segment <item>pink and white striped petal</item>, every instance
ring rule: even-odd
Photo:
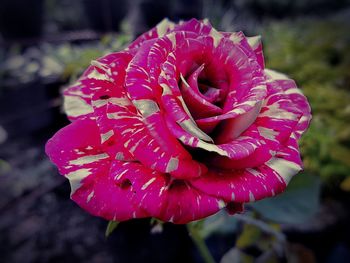
[[[223,199],[227,202],[232,201],[242,203],[254,201],[273,196],[283,191],[293,176],[297,174],[302,169],[302,165],[297,147],[297,141],[294,134],[293,134],[288,141],[285,147],[281,148],[275,155],[265,163],[256,167],[233,170],[210,169],[208,173],[202,177],[191,180],[191,184],[196,188],[210,195]]]
[[[160,38],[161,37],[172,30],[174,28],[175,24],[167,19],[168,18],[165,18],[158,24],[153,28],[147,32],[138,37],[138,38],[129,45],[128,49],[136,49],[141,46],[146,41],[152,39]]]
[[[192,187],[190,183],[180,180],[172,181],[166,191],[167,198],[166,205],[159,218],[160,219],[166,222],[172,222],[176,224],[185,224],[192,221],[201,219],[213,214],[217,212],[226,206],[225,202],[219,198],[207,195],[200,191]]]
[[[139,211],[137,207],[134,207],[125,199],[124,194],[112,191],[113,184],[108,180],[108,174],[110,169],[111,159],[106,153],[102,152],[98,127],[93,120],[85,119],[78,119],[55,134],[53,138],[49,140],[46,146],[46,151],[52,162],[54,162],[58,168],[60,173],[69,179],[71,186],[71,198],[90,213],[112,220],[114,216],[115,209],[119,209],[116,205],[114,195],[119,195],[119,201],[125,204],[119,211],[119,217],[125,220],[131,218],[132,213],[136,212],[139,216],[146,216],[145,212]]]
[[[272,82],[279,86],[283,91],[288,98],[294,105],[294,107],[298,109],[302,115],[299,120],[297,126],[296,124],[294,131],[298,139],[305,132],[309,125],[312,117],[311,113],[311,109],[307,99],[300,89],[296,86],[295,82],[287,76],[281,73],[272,70],[266,69],[265,73],[267,76],[267,81]]]
[[[284,145],[293,132],[299,138],[301,133],[304,131],[309,124],[311,118],[310,109],[307,100],[300,90],[296,88],[294,81],[285,76],[278,73],[271,73],[271,70],[265,70],[267,73],[267,80],[268,94],[265,100],[262,108],[255,122],[256,125],[260,133],[269,145],[272,151],[278,150],[281,144]],[[285,78],[283,79],[272,79],[271,74],[280,78]]]

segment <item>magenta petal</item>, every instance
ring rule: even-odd
[[[141,208],[151,217],[159,217],[166,203],[166,191],[164,191],[168,182],[168,180],[166,176],[148,168],[136,162],[121,162],[117,161],[112,164],[110,175],[113,179],[112,185],[124,191],[124,194],[132,204]],[[133,217],[140,217],[136,215],[133,215]],[[119,204],[119,206],[123,206],[123,204]]]
[[[198,88],[198,77],[199,73],[203,70],[204,64],[194,72],[194,73],[190,75],[188,79],[188,84],[186,80],[182,77],[181,89],[183,98],[192,115],[195,119],[217,115],[222,113],[222,110],[218,107],[207,100],[207,97],[201,94]]]
[[[110,172],[110,163],[106,164],[101,164],[94,170],[90,172],[92,173],[82,181],[80,188],[73,193],[71,197],[77,204],[93,215],[102,217],[108,220],[119,221],[123,221],[135,218],[149,217],[151,215],[143,209],[143,207],[136,203],[134,203],[131,197],[132,191],[132,187],[128,188],[126,184],[117,184],[114,178],[116,176]]]
[[[296,86],[295,82],[284,75],[274,71],[270,70],[266,70],[267,75],[269,80],[276,84],[283,90],[285,95],[302,114],[301,118],[299,119],[298,123],[295,128],[295,134],[299,139],[304,132],[305,132],[309,125],[312,117],[311,114],[311,109],[307,99],[300,89]]]
[[[192,221],[201,219],[213,214],[225,207],[225,202],[215,197],[209,196],[199,191],[194,188],[188,183],[184,181],[174,180],[170,185],[166,191],[167,199],[167,203],[159,218],[164,221],[168,222],[172,222],[176,224],[185,224]]]
[[[302,169],[300,157],[297,147],[297,142],[295,137],[293,134],[288,141],[286,146],[280,149],[275,156],[268,160],[265,164],[252,168],[247,168],[243,170],[235,170],[229,171],[210,169],[207,174],[199,178],[192,180],[191,184],[198,189],[210,195],[222,198],[227,202],[232,201],[241,203],[254,201],[273,196],[283,191],[293,176],[297,174]]]
[[[212,29],[213,28],[209,25],[198,20],[193,18],[193,19],[190,20],[186,22],[179,23],[179,25],[176,25],[174,29],[174,31],[188,31],[193,32],[199,35],[208,35]]]
[[[257,59],[257,61],[261,67],[262,68],[264,68],[264,64],[263,47],[261,41],[261,37],[259,36],[255,36],[253,37],[248,37],[247,40],[249,44],[253,50]]]
[[[166,18],[165,18],[153,28],[147,32],[138,37],[137,39],[130,44],[128,48],[131,49],[136,49],[141,46],[144,42],[148,40],[157,38],[161,37],[165,34],[171,31],[174,27],[174,23],[173,23]]]
[[[239,136],[250,126],[254,123],[260,111],[262,102],[258,102],[251,110],[245,113],[234,118],[224,120],[220,125],[221,131],[216,138],[215,137],[217,143],[222,144],[222,143],[226,143],[233,140]]]
[[[46,152],[52,162],[56,164],[61,174],[65,175],[69,172],[76,170],[82,167],[87,168],[95,167],[95,162],[99,162],[101,160],[109,159],[108,155],[102,151],[100,140],[99,130],[94,120],[86,119],[79,119],[57,132],[46,144]]]
[[[66,113],[71,121],[80,118],[92,118],[94,117],[91,99],[96,87],[101,87],[96,83],[104,83],[115,84],[116,82],[125,81],[122,73],[126,70],[121,70],[122,67],[126,65],[130,59],[130,55],[126,52],[119,52],[117,53],[113,53],[98,59],[91,62],[91,65],[75,83],[64,90],[64,108]]]
[[[83,76],[69,87],[65,89],[63,93],[64,95],[64,109],[69,119],[69,120],[73,121],[79,118],[88,118],[93,116],[93,109],[91,105],[91,91],[89,86],[85,84],[83,80],[88,78]],[[89,72],[93,69],[91,67],[85,72]]]
[[[153,86],[150,81],[149,74],[147,66],[147,60],[144,58],[148,57],[149,52],[155,41],[156,40],[147,40],[138,50],[126,69],[125,87],[128,94],[131,99],[150,99],[155,97],[162,92],[156,88],[158,87]]]
[[[295,85],[293,81],[282,75],[286,79],[282,80],[272,80],[268,74],[270,80],[267,82],[268,94],[260,113],[257,118],[255,123],[257,126],[260,133],[270,145],[271,149],[275,150],[279,148],[280,144],[284,144],[289,138],[294,131],[298,138],[308,125],[311,118],[310,110],[306,99]],[[269,70],[266,70],[267,73],[276,75]],[[281,76],[277,73],[277,76]],[[301,128],[299,133],[299,127]]]
[[[240,159],[231,159],[227,157],[219,156],[213,156],[209,161],[212,166],[215,167],[223,169],[237,169],[252,168],[257,167],[263,164],[269,160],[270,160],[272,156],[270,152],[270,148],[265,144],[260,146],[255,150],[255,151],[248,156]]]
[[[185,178],[198,177],[204,172],[206,172],[206,167],[196,161],[186,157],[180,148],[174,149],[170,152],[164,151],[163,146],[157,137],[153,137],[151,131],[142,120],[142,117],[115,105],[110,105],[108,111],[107,116],[113,124],[114,132],[118,134],[118,138],[122,141],[125,148],[131,152],[135,157],[138,160],[146,166],[164,173],[169,173],[178,178]]]
[[[46,152],[50,158],[57,166],[60,173],[69,179],[71,186],[71,198],[82,207],[92,214],[103,217],[109,220],[113,220],[118,212],[118,217],[122,220],[131,219],[134,212],[140,218],[148,215],[137,206],[132,205],[122,192],[115,188],[115,184],[111,180],[109,174],[111,159],[106,153],[102,152],[98,127],[93,120],[86,119],[82,120],[80,119],[62,129],[53,136],[46,145]]]

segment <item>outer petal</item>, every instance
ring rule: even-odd
[[[91,91],[89,87],[83,82],[88,79],[87,75],[93,70],[93,67],[89,67],[85,72],[85,74],[63,92],[64,96],[64,110],[70,120],[73,121],[76,119],[84,117],[88,117],[92,116],[93,110],[91,104]]]
[[[103,152],[100,142],[99,130],[96,124],[93,120],[85,119],[79,119],[62,129],[49,140],[46,146],[46,152],[50,158],[57,166],[60,173],[69,179],[71,186],[71,198],[90,213],[109,219],[117,218],[121,220],[131,219],[134,215],[138,217],[148,216],[143,209],[138,206],[133,204],[126,196],[125,192],[121,187],[117,187],[109,173],[111,163],[114,162],[107,153]]]
[[[275,83],[284,91],[284,93],[295,106],[300,111],[302,115],[297,124],[295,128],[295,134],[299,139],[304,132],[305,132],[309,125],[312,117],[311,114],[311,109],[307,99],[303,94],[301,90],[297,87],[294,81],[290,79],[285,75],[272,70],[266,69],[265,72],[268,78],[268,81]]]
[[[296,138],[292,134],[286,146],[276,153],[276,155],[264,164],[258,167],[252,168],[248,168],[241,170],[235,170],[227,171],[211,169],[206,175],[191,181],[191,184],[198,189],[210,195],[222,198],[227,202],[232,201],[242,203],[258,200],[276,195],[284,190],[292,177],[302,169]]]
[[[264,64],[263,49],[261,41],[261,37],[259,36],[256,36],[252,37],[247,37],[247,40],[249,44],[253,50],[257,59],[258,62],[261,67],[264,68]]]
[[[158,24],[153,28],[147,32],[138,37],[137,39],[130,44],[128,48],[131,49],[135,49],[141,46],[144,42],[148,40],[157,38],[161,37],[165,34],[171,31],[174,27],[175,26],[174,23],[165,18]]]
[[[294,81],[281,74],[266,70],[268,79],[267,78],[268,95],[264,102],[263,106],[255,122],[260,133],[273,151],[278,150],[281,144],[284,145],[291,135],[293,133],[299,138],[302,132],[307,128],[311,118],[310,109],[305,97],[295,85]],[[271,75],[276,77],[280,79],[271,78]]]
[[[72,85],[66,88],[63,93],[64,97],[64,108],[67,115],[70,120],[73,121],[79,118],[94,118],[93,109],[91,103],[92,94],[94,94],[94,83],[100,81],[109,82],[120,81],[120,74],[118,77],[118,64],[117,59],[124,57],[124,59],[131,56],[126,52],[120,52],[107,55],[91,62],[91,65],[76,82]]]
[[[179,181],[173,181],[166,190],[167,199],[167,203],[159,218],[164,221],[172,222],[178,224],[184,224],[192,221],[201,219],[213,214],[225,207],[226,203],[220,199],[215,197],[209,196],[194,188],[187,182],[178,180]]]

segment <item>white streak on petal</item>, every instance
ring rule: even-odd
[[[93,69],[91,73],[88,74],[90,75],[86,76],[90,79],[94,79],[101,80],[110,81],[110,80],[106,75],[99,72],[95,69]]]
[[[154,177],[152,178],[148,181],[142,186],[141,190],[145,190],[148,186],[156,180],[156,178]]]
[[[97,100],[93,101],[93,106],[98,107],[96,108],[101,107],[107,104],[108,102],[108,100],[104,100],[100,99],[102,100]]]
[[[114,98],[110,98],[109,101],[108,99],[109,103],[120,106],[126,106],[131,105],[131,103],[129,99],[127,98],[122,98],[112,97]]]
[[[77,96],[64,96],[64,110],[69,116],[76,117],[83,115],[89,114],[93,112],[93,108],[83,99]]]
[[[274,80],[289,80],[288,76],[279,72],[269,69],[264,69],[265,74],[271,79]]]
[[[109,157],[108,154],[104,153],[96,155],[94,155],[84,156],[76,159],[69,162],[70,165],[83,165],[95,162]]]
[[[157,32],[158,37],[160,37],[164,35],[167,31],[167,29],[169,29],[173,28],[174,24],[171,22],[166,18],[165,18],[156,26]]]
[[[92,191],[88,196],[86,202],[88,203],[94,195],[94,191]]]
[[[106,65],[101,63],[101,62],[94,60],[92,60],[90,64],[93,66],[94,66],[102,70],[107,72],[107,71],[111,69]]]
[[[89,175],[91,174],[90,171],[90,169],[84,169],[86,168],[82,169],[81,169],[68,173],[66,176],[69,180],[71,188],[71,197],[75,192],[76,190],[80,188],[81,184],[81,181]]]
[[[284,159],[278,158],[273,158],[267,162],[266,165],[278,173],[283,179],[286,184],[288,184],[292,177],[296,174],[301,170],[301,167],[297,164],[293,162]]]
[[[220,41],[223,37],[223,35],[219,32],[213,28],[212,28],[209,34],[212,38],[213,36],[214,46],[216,48],[218,46]]]
[[[116,175],[114,179],[117,180],[119,180],[122,176],[128,172],[128,169],[125,169],[125,170],[121,172],[121,173]]]
[[[265,106],[269,109],[265,111],[261,113],[260,113],[258,117],[267,117],[275,119],[295,120],[296,120],[297,116],[294,113],[285,111],[286,110],[281,109],[278,103],[275,103],[268,106]]]
[[[103,134],[101,134],[101,141],[102,143],[106,142],[109,138],[113,136],[114,133],[113,130],[111,130]]]
[[[178,168],[178,164],[179,162],[178,158],[176,158],[172,157],[169,161],[166,168],[166,172],[169,173],[177,169]]]
[[[212,138],[204,132],[193,122],[189,119],[179,122],[179,125],[185,130],[192,135],[202,140],[210,142],[214,142]]]
[[[276,137],[279,133],[278,132],[271,129],[260,126],[258,127],[257,128],[261,136],[267,139],[274,141],[276,140]]]
[[[225,207],[226,205],[226,204],[223,200],[219,200],[218,202],[218,206],[220,210],[221,209]]]
[[[242,40],[242,36],[240,36],[240,35],[236,33],[232,33],[230,37],[228,38],[234,43],[238,43]]]
[[[254,49],[256,49],[259,45],[261,42],[261,37],[259,34],[258,36],[248,37],[247,36],[247,40],[250,46]]]
[[[144,118],[146,118],[151,115],[157,112],[159,112],[159,108],[157,103],[152,100],[148,99],[143,99],[139,100],[134,100],[133,103],[139,111],[140,111]]]

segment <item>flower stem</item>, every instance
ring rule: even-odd
[[[205,263],[216,263],[209,250],[203,238],[200,234],[197,227],[193,224],[187,224],[187,228],[189,232],[192,239],[200,253],[201,257],[202,257]]]

